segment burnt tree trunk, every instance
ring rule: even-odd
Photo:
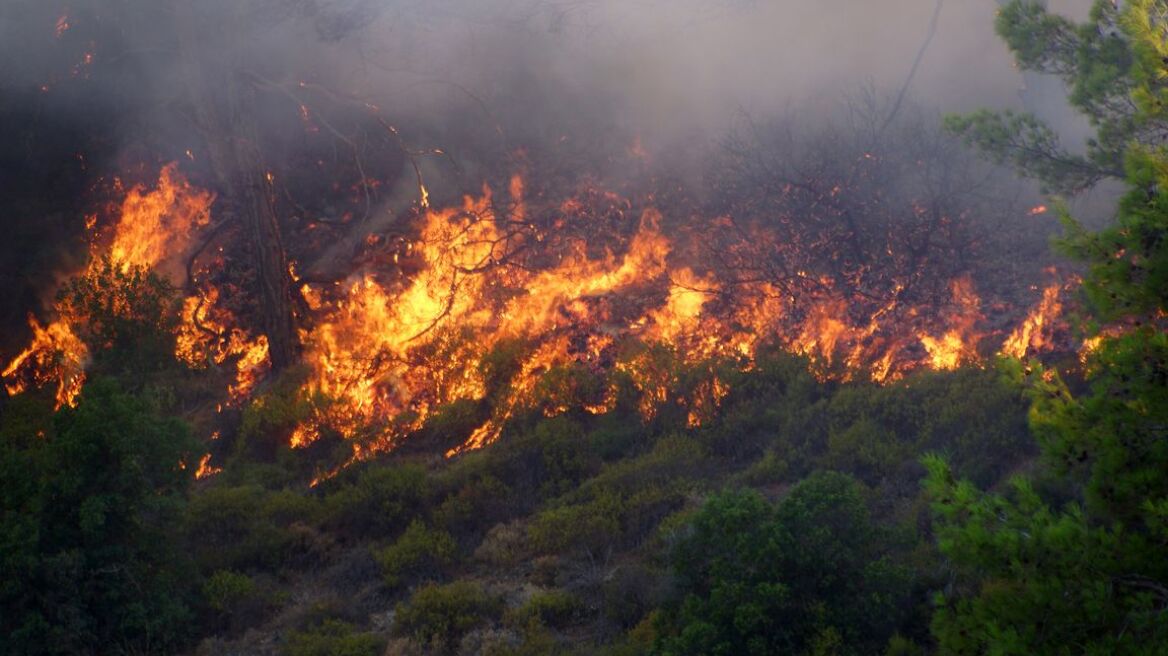
[[[253,107],[255,90],[242,81],[242,72],[234,68],[229,61],[209,61],[211,53],[203,53],[198,49],[200,27],[211,27],[200,23],[189,0],[176,0],[172,5],[190,104],[197,124],[206,144],[212,169],[224,194],[236,208],[252,253],[262,315],[261,325],[269,344],[269,355],[273,371],[278,371],[294,363],[298,358],[300,346],[294,321],[291,278],[285,250],[282,243],[271,183],[263,164],[258,144],[258,131]]]

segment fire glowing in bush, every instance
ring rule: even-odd
[[[89,273],[97,273],[107,260],[122,273],[138,270],[152,270],[175,282],[183,275],[182,257],[187,253],[196,235],[210,223],[214,194],[191,185],[174,163],[164,166],[153,189],[140,185],[129,188],[121,202],[108,210],[85,217],[91,243]],[[235,317],[216,306],[218,291],[210,288],[184,300],[176,356],[194,367],[210,361],[220,364],[235,357],[238,376],[230,391],[233,398],[245,398],[266,363],[266,338],[253,339],[237,327]],[[34,339],[1,373],[10,394],[22,393],[30,384],[37,386],[56,380],[58,405],[73,405],[84,381],[89,349],[77,335],[80,319],[66,303],[58,302],[54,308],[57,317],[45,327],[30,316]],[[112,216],[107,227],[98,225],[101,214]]]
[[[973,278],[967,274],[947,282],[948,301],[912,304],[905,281],[887,285],[879,295],[843,290],[827,275],[796,271],[795,285],[729,276],[664,235],[662,213],[651,204],[639,210],[614,194],[588,189],[558,204],[529,208],[521,177],[513,177],[503,204],[489,188],[445,210],[419,205],[416,238],[389,246],[379,239],[366,240],[366,248],[393,248],[392,257],[371,258],[387,264],[363,267],[342,284],[302,284],[305,313],[300,335],[307,374],[299,393],[311,411],[290,436],[292,447],[307,447],[329,433],[352,439],[355,457],[388,449],[456,401],[472,405],[473,429],[449,454],[480,447],[496,439],[505,423],[522,410],[554,415],[576,408],[595,414],[610,412],[624,399],[649,419],[669,404],[677,405],[691,427],[709,420],[732,389],[717,367],[751,369],[762,348],[777,348],[806,356],[818,376],[891,382],[918,368],[947,369],[979,362],[996,351],[1018,358],[1048,351],[1062,309],[1058,284],[1047,289],[1041,301],[1017,328],[990,330]],[[178,264],[210,223],[214,194],[195,188],[171,165],[162,169],[155,189],[130,188],[106,234],[93,223],[95,262],[103,256],[123,270],[143,266],[175,277]],[[195,274],[194,291],[182,304],[175,355],[194,369],[228,363],[235,371],[225,400],[242,404],[268,370],[267,340],[243,329],[217,287]],[[44,327],[33,318],[34,341],[2,371],[10,394],[55,381],[59,404],[71,403],[83,383],[87,349],[65,315]],[[618,203],[628,230],[604,248],[562,228],[570,217],[586,214],[593,203]],[[742,240],[766,243],[765,235],[744,234]],[[550,212],[555,221],[532,221],[533,215]],[[213,472],[205,458],[199,472]]]

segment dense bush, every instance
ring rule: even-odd
[[[213,487],[195,496],[187,509],[185,524],[188,540],[201,565],[209,571],[222,570],[274,569],[288,562],[293,555],[295,534],[289,526],[296,513],[285,513],[288,501],[294,498],[284,493],[270,493],[257,485]],[[308,498],[299,497],[307,503],[312,503]],[[269,510],[268,502],[274,502]]]
[[[899,626],[909,589],[907,574],[890,560],[893,542],[870,518],[860,485],[842,474],[818,473],[798,484],[776,508],[754,492],[728,492],[712,497],[693,521],[692,534],[676,547],[671,559],[683,598],[667,621],[668,631],[657,643],[662,654],[747,654],[806,653],[825,648],[836,653],[872,653],[880,651]]]
[[[418,579],[436,574],[444,567],[450,564],[456,556],[457,546],[449,534],[444,531],[429,528],[419,520],[414,520],[394,544],[379,552],[377,556],[386,585],[392,588],[399,586],[407,579]]]
[[[55,417],[51,432],[22,443],[6,429],[0,451],[0,470],[4,475],[0,529],[0,607],[0,654],[95,653],[119,644],[126,650],[176,649],[191,633],[196,579],[188,560],[174,539],[191,474],[181,463],[195,460],[195,446],[184,423],[159,417],[147,403],[130,396],[109,380],[95,380],[87,386],[76,409],[65,409]]]
[[[397,605],[393,630],[395,634],[409,637],[419,644],[425,645],[434,653],[444,653],[452,650],[463,635],[472,629],[497,618],[502,606],[499,600],[490,595],[479,583],[459,581],[447,585],[429,584],[420,588],[405,602]]]
[[[507,624],[518,627],[527,627],[533,620],[542,626],[553,627],[562,627],[571,622],[584,608],[581,600],[572,594],[561,590],[553,590],[534,594],[522,605],[517,608],[508,610],[504,615],[504,619]]]
[[[345,481],[339,482],[326,494],[324,501],[325,526],[345,536],[367,538],[392,536],[404,530],[412,519],[421,515],[431,499],[431,481],[423,467],[410,464],[390,464],[365,467]]]
[[[310,629],[291,633],[283,649],[285,656],[380,656],[385,648],[385,639],[375,634],[358,632],[351,624],[337,620],[329,619]]]

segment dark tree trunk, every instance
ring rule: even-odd
[[[241,72],[226,65],[212,65],[198,48],[198,30],[203,27],[192,9],[190,0],[176,0],[172,5],[190,101],[196,122],[204,138],[213,171],[226,198],[236,207],[254,258],[258,298],[262,312],[261,325],[269,343],[269,353],[273,371],[278,371],[297,361],[300,346],[294,322],[291,279],[285,250],[282,243],[270,180],[263,166],[253,108],[254,89],[243,83]]]

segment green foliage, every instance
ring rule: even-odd
[[[324,500],[324,526],[343,534],[368,538],[392,536],[405,529],[412,519],[421,515],[431,499],[431,482],[423,466],[396,463],[370,466],[355,473],[352,480],[338,482],[328,493]]]
[[[763,456],[734,478],[733,482],[752,487],[759,487],[779,483],[787,478],[790,467],[786,460],[773,450],[768,450]]]
[[[429,584],[418,589],[407,602],[399,604],[395,611],[394,634],[411,637],[420,644],[427,645],[433,653],[446,653],[451,651],[465,633],[497,617],[501,609],[501,602],[487,593],[480,584],[464,581],[458,581],[447,585]]]
[[[376,634],[358,632],[352,625],[339,620],[329,619],[310,629],[291,633],[283,649],[284,656],[381,656],[385,647],[385,640]]]
[[[507,624],[518,627],[526,627],[533,621],[542,626],[551,627],[562,627],[570,623],[583,609],[583,605],[580,599],[573,594],[560,590],[553,590],[536,593],[521,606],[517,608],[508,610],[504,615],[504,620]]]
[[[1118,32],[1119,12],[1110,0],[1097,0],[1087,22],[1080,24],[1047,12],[1041,3],[1030,0],[1012,0],[999,12],[996,27],[1024,70],[1061,76],[1070,89],[1069,102],[1089,119],[1098,134],[1088,141],[1086,155],[1072,154],[1060,145],[1057,134],[1037,117],[1027,114],[982,110],[966,116],[948,116],[945,126],[999,162],[1009,162],[1026,175],[1038,179],[1049,191],[1065,193],[1082,192],[1105,178],[1121,178],[1124,174],[1124,156],[1129,142],[1145,133],[1128,102],[1133,86],[1129,73],[1133,61],[1130,43]]]
[[[583,440],[581,427],[567,417],[561,416],[540,422],[533,431],[531,439],[538,446],[540,461],[540,469],[543,473],[542,481],[539,492],[544,497],[553,496],[569,491],[600,466],[598,460],[587,448],[587,442]]]
[[[1084,653],[1143,654],[1148,644],[1163,644],[1168,630],[1162,616],[1163,603],[1155,591],[1157,571],[1146,567],[1160,559],[1161,548],[1147,536],[1126,532],[1121,526],[1093,527],[1082,510],[1074,505],[1063,511],[1051,510],[1023,478],[1014,480],[1009,495],[985,495],[968,483],[955,481],[942,460],[930,457],[928,490],[941,520],[938,535],[940,546],[962,577],[960,593],[941,599],[932,624],[940,645],[949,654],[980,654],[990,647],[997,653],[1063,653],[1068,644],[1082,645]]]
[[[251,459],[269,460],[279,448],[287,443],[294,428],[310,416],[314,405],[314,400],[302,398],[300,390],[305,371],[295,368],[284,372],[261,394],[252,400],[244,410],[235,447],[236,453]]]
[[[531,545],[540,553],[557,553],[573,550],[599,556],[617,548],[630,546],[653,529],[660,521],[683,503],[685,494],[694,488],[692,477],[700,475],[705,467],[704,449],[692,438],[675,436],[660,439],[651,451],[641,456],[608,465],[596,476],[557,500],[533,517],[527,529]]]
[[[104,258],[79,276],[70,279],[59,295],[58,304],[63,315],[68,316],[95,359],[91,370],[120,377],[126,387],[140,384],[138,378],[174,364],[174,337],[179,318],[176,302],[176,291],[167,280],[140,267],[124,268]]]
[[[446,497],[434,512],[434,521],[456,534],[478,534],[511,514],[514,508],[513,491],[495,476],[487,474],[473,479],[463,484],[454,492]]]
[[[295,552],[296,533],[289,526],[299,518],[310,519],[316,508],[312,500],[290,492],[274,493],[255,485],[235,487],[213,487],[193,497],[187,512],[185,526],[188,541],[201,565],[208,570],[274,568],[291,560]]]
[[[154,651],[177,647],[190,632],[192,579],[183,555],[172,539],[191,475],[180,463],[194,461],[194,445],[183,423],[157,416],[147,404],[123,393],[115,383],[98,379],[87,385],[77,408],[58,413],[51,433],[19,446],[6,441],[0,452],[0,471],[5,472],[3,520],[0,526],[0,629],[6,636],[0,654],[91,653],[95,650]]]
[[[240,573],[227,570],[221,570],[214,573],[203,585],[203,594],[209,607],[217,611],[228,612],[242,601],[255,593],[256,587],[252,578]]]
[[[396,542],[379,553],[377,559],[381,566],[385,583],[392,588],[401,585],[406,578],[418,579],[437,573],[444,567],[452,563],[456,556],[457,546],[448,532],[428,528],[422,521],[414,520]]]
[[[826,419],[826,448],[818,464],[852,473],[868,484],[876,484],[895,475],[914,455],[929,451],[939,451],[948,454],[960,474],[986,486],[996,481],[1020,458],[1033,452],[1032,439],[1026,420],[1026,400],[1017,383],[996,371],[969,368],[954,372],[923,372],[902,383],[885,386],[854,385],[839,390],[818,416]]]
[[[781,353],[761,353],[755,370],[747,374],[737,373],[724,379],[731,392],[723,401],[717,420],[698,432],[709,452],[738,461],[757,458],[778,439],[783,439],[786,458],[793,464],[807,454],[810,446],[806,443],[817,437],[817,432],[799,421],[814,414],[829,390],[809,373],[809,363],[804,359]]]
[[[261,622],[277,607],[282,595],[273,592],[269,586],[260,584],[256,578],[239,572],[228,570],[218,570],[205,580],[202,587],[203,601],[213,616],[210,625],[220,627],[231,633],[238,633],[247,628],[253,627]]]
[[[936,531],[940,548],[952,563],[956,585],[939,599],[932,630],[945,653],[1108,654],[1157,653],[1168,640],[1168,567],[1162,554],[1168,535],[1168,447],[1163,434],[1168,421],[1168,338],[1162,330],[1168,267],[1168,154],[1161,140],[1167,116],[1164,104],[1165,17],[1168,7],[1162,0],[1126,2],[1120,19],[1111,3],[1099,2],[1088,25],[1075,28],[1078,47],[1091,44],[1112,49],[1098,63],[1079,58],[1063,72],[1072,85],[1072,102],[1091,117],[1099,131],[1098,143],[1116,145],[1126,162],[1129,191],[1120,204],[1116,226],[1092,235],[1065,216],[1070,233],[1063,246],[1091,266],[1084,282],[1099,319],[1125,322],[1126,334],[1104,338],[1089,366],[1089,389],[1077,398],[1055,373],[1035,366],[1030,382],[1032,401],[1030,422],[1041,444],[1045,463],[1076,494],[1068,499],[1050,499],[1028,480],[1019,477],[1002,493],[988,494],[957,478],[940,458],[927,458],[927,489],[939,519]],[[1033,49],[1021,53],[1022,61],[1066,61],[1058,43],[1044,43],[1040,27],[1055,25],[1069,31],[1070,24],[1031,6],[1026,17],[1007,38],[1034,38]],[[1097,29],[1118,23],[1124,31]]]
[[[534,517],[527,530],[532,546],[541,553],[555,553],[571,548],[585,550],[597,555],[613,548],[620,535],[620,520],[624,499],[614,492],[606,491],[587,503],[557,507],[542,511]]]
[[[693,522],[692,534],[677,546],[671,559],[684,600],[662,624],[667,630],[656,645],[662,654],[741,654],[812,653],[830,643],[834,653],[869,653],[884,646],[899,624],[910,585],[905,572],[888,560],[893,541],[872,523],[859,484],[841,474],[816,474],[797,485],[776,508],[754,492],[728,492],[711,497]]]

